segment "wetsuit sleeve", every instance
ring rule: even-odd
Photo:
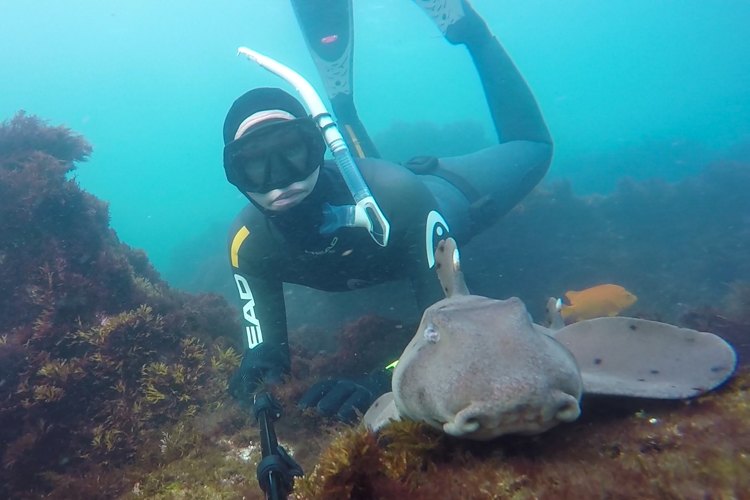
[[[285,306],[282,282],[263,275],[257,262],[263,260],[261,256],[252,260],[252,249],[245,248],[245,240],[249,232],[245,226],[241,226],[230,239],[230,258],[234,280],[241,306],[242,340],[244,347],[254,350],[258,349],[266,353],[273,353],[273,357],[279,357],[284,363],[284,372],[289,370],[289,353]]]

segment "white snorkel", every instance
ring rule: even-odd
[[[357,166],[343,138],[330,114],[326,109],[321,99],[312,86],[297,72],[269,57],[245,47],[239,47],[238,52],[273,73],[281,77],[294,87],[306,105],[314,121],[320,130],[328,147],[331,151],[335,162],[355,202],[355,205],[341,206],[328,205],[324,214],[325,219],[321,232],[331,232],[340,227],[365,227],[375,242],[381,246],[387,246],[390,230],[390,225],[371,193]]]

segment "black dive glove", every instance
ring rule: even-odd
[[[391,370],[380,370],[371,374],[353,379],[339,378],[330,378],[317,382],[303,395],[298,404],[302,409],[315,407],[319,413],[325,416],[333,417],[347,423],[353,423],[357,418],[357,412],[364,413],[376,398],[391,389]]]
[[[252,349],[246,349],[241,364],[231,378],[229,384],[229,392],[235,399],[245,403],[252,403],[252,394],[261,383],[273,384],[280,383],[284,374],[289,374],[290,364],[288,352],[283,347],[263,343]]]

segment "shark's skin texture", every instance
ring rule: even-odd
[[[734,350],[722,339],[714,334],[643,319],[624,317],[610,317],[580,321],[552,333],[554,338],[574,353],[582,375],[585,393],[614,396],[624,396],[663,399],[682,399],[696,397],[719,386],[731,376],[735,369],[737,360]]]
[[[394,372],[393,381],[395,406],[402,417],[423,421],[451,435],[485,441],[507,433],[535,434],[545,431],[561,422],[574,421],[580,414],[579,402],[582,392],[582,380],[574,358],[563,346],[551,337],[536,331],[524,304],[518,299],[498,300],[469,294],[460,271],[455,241],[448,239],[440,243],[436,255],[436,267],[447,297],[428,308],[424,314],[417,333],[405,350]]]
[[[451,435],[478,440],[487,440],[509,433],[532,434],[543,432],[560,423],[574,421],[580,414],[579,402],[582,392],[582,380],[574,358],[562,345],[552,338],[536,331],[522,302],[516,298],[500,301],[472,295],[445,298],[426,310],[417,334],[404,352],[394,373],[393,385],[395,406],[402,417],[425,422]]]
[[[447,297],[426,309],[416,334],[401,356],[392,380],[392,391],[375,401],[364,417],[367,427],[376,431],[392,420],[409,419],[424,422],[454,436],[477,440],[489,440],[505,434],[534,434],[543,432],[560,423],[574,421],[580,414],[579,403],[582,393],[667,399],[680,399],[698,396],[719,386],[731,376],[736,366],[736,355],[732,347],[716,335],[640,319],[617,317],[592,319],[564,326],[556,299],[548,302],[549,328],[534,323],[520,299],[497,300],[469,294],[461,272],[455,242],[450,238],[440,243],[435,255],[437,272]]]

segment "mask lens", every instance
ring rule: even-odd
[[[225,167],[229,181],[244,191],[263,193],[286,186],[306,178],[321,164],[325,147],[316,126],[310,120],[301,119],[292,121],[275,123],[253,132],[227,145],[225,149]]]

